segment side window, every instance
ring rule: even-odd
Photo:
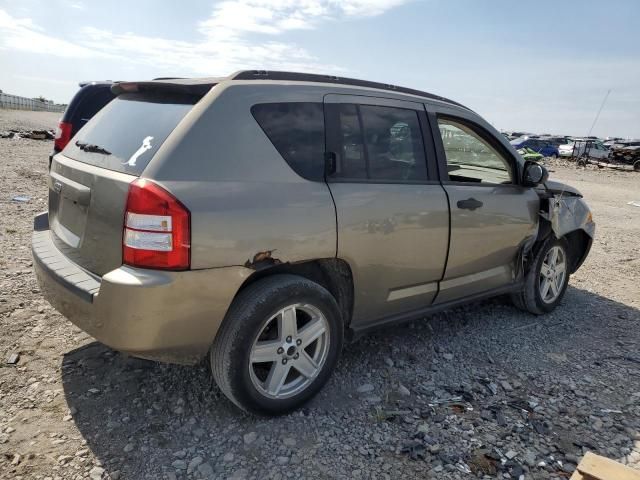
[[[439,118],[438,123],[446,156],[448,176],[451,181],[481,183],[500,184],[513,183],[512,169],[508,160],[495,149],[476,132],[466,125],[456,121],[444,118]]]
[[[336,122],[336,136],[334,149],[337,157],[336,170],[333,177],[348,180],[362,180],[390,182],[401,182],[422,181],[427,179],[426,161],[418,113],[414,110],[382,106],[345,104],[337,104],[331,107],[337,109]]]
[[[303,177],[312,180],[322,180],[324,176],[324,119],[322,103],[271,103],[254,105],[250,110],[253,116],[280,154],[294,171]]]

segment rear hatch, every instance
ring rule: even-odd
[[[186,91],[152,83],[129,83],[119,90],[120,94],[85,125],[61,153],[54,157],[49,179],[49,220],[53,241],[70,259],[88,271],[100,276],[122,265],[122,242],[124,215],[129,184],[140,175],[169,135],[211,85],[197,92]]]

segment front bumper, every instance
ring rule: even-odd
[[[122,266],[100,277],[84,270],[59,251],[51,240],[47,213],[36,216],[32,244],[34,267],[44,296],[55,308],[77,326],[111,348],[144,358],[182,364],[195,364],[206,356],[230,304],[239,288],[252,271],[244,267],[232,267],[176,272],[143,269]]]

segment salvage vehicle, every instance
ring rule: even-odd
[[[79,83],[80,88],[69,103],[60,121],[56,130],[53,150],[49,158],[49,166],[50,168],[53,156],[63,150],[71,139],[92,117],[116,96],[111,92],[112,81],[92,81]]]
[[[45,298],[72,322],[111,348],[149,359],[193,365],[207,357],[215,380],[230,401],[250,412],[274,414],[290,411],[315,395],[329,378],[345,342],[384,325],[418,319],[445,308],[508,293],[519,308],[537,315],[552,311],[563,299],[570,275],[578,269],[589,252],[595,228],[589,208],[577,190],[548,180],[544,166],[523,160],[504,137],[476,113],[454,101],[422,91],[361,80],[290,72],[242,71],[228,77],[122,82],[111,87],[117,97],[91,119],[53,161],[49,177],[49,210],[35,217],[32,247],[36,273]]]
[[[545,156],[529,148],[525,147],[526,148],[521,148],[516,151],[520,154],[520,156],[526,161],[536,161],[534,162],[542,161],[544,157]]]
[[[611,160],[618,164],[627,165],[631,165],[634,171],[640,171],[640,140],[620,140],[611,146]]]
[[[559,156],[558,144],[549,139],[538,137],[526,137],[522,138],[516,139],[509,142],[517,149],[527,148],[541,154],[544,157],[549,157],[558,158]]]
[[[584,157],[585,159],[589,158],[597,160],[602,160],[607,159],[610,155],[610,151],[601,141],[588,138],[574,138],[568,143],[559,146],[559,154],[561,157],[574,158]]]

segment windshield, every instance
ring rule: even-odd
[[[104,108],[81,129],[64,150],[64,155],[75,160],[112,170],[135,175],[140,175],[156,152],[180,121],[191,109],[197,98],[183,95],[168,95],[166,93],[161,96],[148,94],[132,94],[120,95]]]

